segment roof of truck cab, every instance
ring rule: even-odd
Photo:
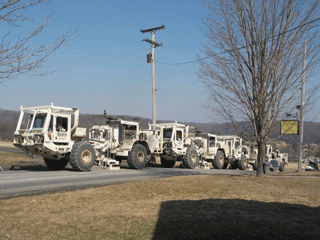
[[[139,122],[133,121],[129,121],[123,120],[119,118],[120,119],[115,120],[111,120],[106,122],[107,125],[114,124],[122,124],[131,125],[138,126],[139,124]]]
[[[47,112],[48,112],[50,108],[52,112],[73,112],[79,109],[77,108],[73,108],[63,107],[55,106],[52,104],[50,105],[44,106],[26,107],[20,106],[20,110],[27,111]]]
[[[186,125],[185,124],[181,124],[176,122],[171,123],[173,122],[169,123],[164,123],[154,124],[150,124],[150,127],[156,127],[163,128],[178,127],[186,127]]]

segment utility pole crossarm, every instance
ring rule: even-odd
[[[155,47],[159,47],[162,46],[162,43],[158,43],[153,41],[149,39],[143,39],[143,41],[147,42],[155,46]]]
[[[140,32],[142,33],[151,32],[153,32],[159,30],[165,29],[165,27],[163,24],[162,26],[148,29],[142,30],[142,28]]]

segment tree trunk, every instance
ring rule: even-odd
[[[258,154],[257,158],[258,160],[257,167],[257,171],[256,176],[259,177],[264,177],[265,175],[263,171],[263,164],[265,160],[266,154],[266,142],[265,140],[261,140],[257,142],[258,148]]]

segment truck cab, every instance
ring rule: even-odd
[[[175,122],[175,123],[152,124],[149,124],[149,130],[159,132],[160,134],[161,144],[160,148],[161,146],[160,152],[162,152],[166,154],[167,155],[171,155],[174,159],[177,155],[184,154],[186,150],[186,146],[191,144],[191,142],[187,139],[189,132],[189,126]]]
[[[16,129],[14,133],[13,144],[17,147],[33,154],[38,154],[46,158],[50,158],[59,159],[64,157],[66,153],[70,152],[75,138],[78,137],[84,137],[86,133],[84,129],[77,129],[78,124],[79,110],[76,108],[66,108],[54,106],[53,103],[49,106],[31,107],[20,107],[20,115]],[[72,124],[72,118],[74,123]]]

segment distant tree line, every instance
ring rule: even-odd
[[[4,110],[0,109],[0,140],[12,140],[13,136],[19,116],[20,112],[16,111]],[[185,124],[197,127],[197,131],[205,132],[220,135],[241,135],[238,131],[236,127],[231,123],[217,123],[219,124],[211,123],[182,122]],[[304,143],[309,144],[314,143],[320,145],[320,123],[312,122],[305,122],[304,135]],[[80,114],[79,127],[91,128],[94,125],[102,125],[106,123],[106,119],[104,118],[103,114]],[[270,140],[274,139],[283,141],[289,144],[294,144],[298,142],[298,136],[292,135],[283,136],[279,138],[280,128],[278,125],[276,128],[274,128],[270,136]],[[127,120],[139,119],[140,127],[143,129],[147,129],[149,123],[152,123],[152,119],[134,116],[122,115],[113,115],[111,116]],[[241,122],[242,128],[246,129],[246,132],[253,134],[253,130],[249,122]],[[159,120],[158,123],[171,122],[175,121],[169,120]],[[249,141],[253,139],[245,139]]]

